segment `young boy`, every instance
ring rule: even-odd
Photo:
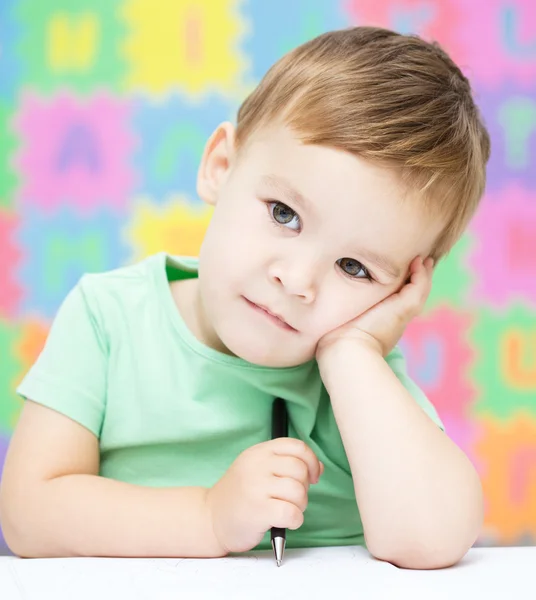
[[[198,174],[198,195],[215,209],[198,259],[155,255],[136,265],[83,277],[61,306],[43,352],[18,389],[26,401],[6,461],[1,492],[2,527],[9,546],[17,555],[39,557],[72,555],[214,557],[270,546],[268,530],[273,526],[288,528],[287,547],[365,544],[373,556],[407,568],[438,568],[456,563],[475,541],[482,521],[482,494],[477,474],[468,459],[445,434],[435,411],[406,373],[403,357],[395,346],[409,321],[421,310],[430,290],[433,267],[461,235],[483,195],[490,140],[473,101],[469,82],[439,46],[382,29],[361,27],[324,34],[291,52],[276,63],[239,110],[236,130],[230,123],[220,124],[207,143]],[[270,441],[270,415],[274,397],[286,399],[290,422],[289,437]]]

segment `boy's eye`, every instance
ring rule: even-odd
[[[300,219],[297,213],[285,204],[278,202],[272,202],[270,205],[270,210],[272,217],[276,223],[286,226],[291,229],[298,230],[300,226]]]
[[[372,279],[368,271],[359,261],[349,258],[342,258],[337,261],[337,263],[340,267],[346,274],[356,278],[361,278]]]

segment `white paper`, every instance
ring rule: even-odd
[[[100,558],[34,559],[0,558],[0,600],[109,600],[212,599],[255,600],[330,600],[352,598],[363,600],[534,600],[536,596],[536,548],[473,549],[460,564],[450,569],[431,571],[409,571],[375,560],[361,547],[286,550],[283,567],[276,567],[272,552],[261,552],[218,559],[118,559]]]

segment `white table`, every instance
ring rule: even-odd
[[[375,560],[361,547],[287,550],[283,566],[277,569],[271,552],[259,552],[219,559],[115,559],[93,558],[49,559],[20,559],[13,557],[0,557],[0,600],[147,600],[174,599],[293,600],[334,600],[338,599],[381,600],[536,600],[536,547],[472,549],[459,565],[449,569],[433,571],[407,571]]]

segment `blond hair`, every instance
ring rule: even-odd
[[[477,208],[485,188],[486,166],[490,153],[490,139],[472,95],[470,83],[458,67],[437,43],[429,43],[414,35],[404,35],[385,29],[373,27],[354,27],[323,34],[294,49],[274,64],[256,88],[241,105],[237,118],[236,141],[238,148],[242,148],[254,131],[278,119],[290,127],[302,142],[336,148],[396,170],[407,189],[417,191],[427,209],[444,220],[445,225],[436,242],[432,256],[437,260],[447,253],[463,232]]]

